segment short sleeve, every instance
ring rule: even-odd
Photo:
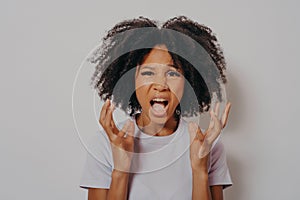
[[[226,159],[226,154],[224,148],[224,146],[220,140],[219,140],[213,148],[211,154],[210,161],[209,178],[209,184],[210,186],[217,185],[222,185],[223,189],[232,185],[232,182]]]
[[[109,144],[104,135],[100,136],[101,137],[93,138],[91,143],[87,147],[89,151],[87,154],[86,160],[80,182],[80,187],[85,188],[102,188],[107,189],[110,187],[111,179],[111,175],[113,167],[111,163],[111,156]]]

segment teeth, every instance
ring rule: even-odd
[[[160,102],[168,101],[166,99],[156,98],[154,99],[153,100],[153,101]]]
[[[151,100],[150,103],[152,106],[155,102],[158,103],[162,103],[165,107],[168,103],[168,100],[161,98],[155,98]]]

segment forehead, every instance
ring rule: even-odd
[[[145,64],[157,64],[168,65],[173,66],[174,64],[172,57],[165,45],[157,45],[145,56],[143,60],[142,65]]]

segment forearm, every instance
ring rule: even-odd
[[[210,200],[210,193],[208,181],[208,173],[204,171],[193,171],[192,175],[193,177],[193,181],[192,196],[192,200]]]
[[[112,173],[112,179],[110,187],[107,198],[109,200],[126,200],[127,198],[128,185],[129,173],[127,172],[123,172],[115,170]]]

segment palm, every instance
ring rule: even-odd
[[[134,137],[133,139],[134,127],[133,122],[129,121],[127,121],[121,130],[117,129],[114,122],[112,115],[114,108],[109,101],[106,101],[106,102],[102,108],[99,121],[106,133],[110,140],[114,164],[114,169],[121,171],[125,171],[127,172],[130,168],[133,150],[134,148]]]
[[[209,155],[211,148],[213,143],[220,134],[221,131],[225,126],[227,122],[229,112],[231,107],[230,103],[227,104],[223,114],[221,121],[218,117],[219,109],[219,103],[215,106],[215,110],[210,112],[211,118],[211,120],[208,129],[203,133],[196,123],[190,123],[189,126],[189,131],[191,140],[190,151],[190,156],[192,167],[193,169],[197,169],[201,167],[206,167],[208,155]]]

